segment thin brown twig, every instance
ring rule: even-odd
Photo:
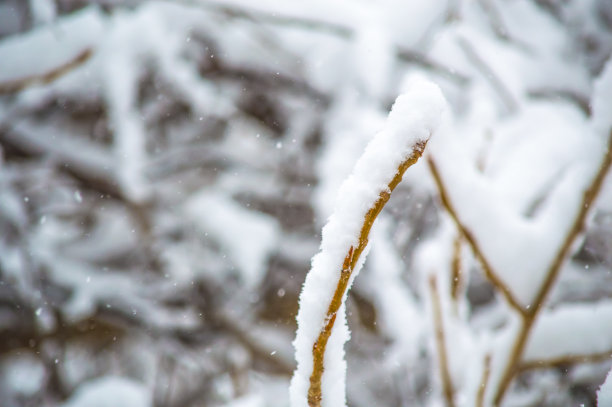
[[[312,350],[313,356],[313,369],[310,379],[310,384],[308,392],[308,403],[310,407],[320,407],[322,395],[321,384],[324,367],[324,357],[327,343],[333,327],[351,276],[361,254],[368,244],[369,233],[376,218],[390,198],[391,194],[401,180],[405,171],[422,156],[426,142],[422,142],[415,145],[412,155],[400,164],[394,176],[388,185],[388,189],[382,192],[366,214],[360,233],[358,243],[356,247],[351,246],[344,260],[336,288],[327,311],[324,325],[319,334]]]
[[[447,407],[454,407],[454,391],[451,377],[449,372],[448,361],[448,355],[445,340],[445,335],[440,298],[435,275],[431,275],[429,279],[429,286],[433,311],[433,317],[435,329],[436,348],[438,356],[438,368],[442,384],[442,388]]]
[[[526,361],[522,362],[518,368],[519,372],[536,369],[542,369],[551,368],[563,365],[567,365],[581,363],[594,363],[612,359],[612,350],[607,350],[607,351],[598,353],[575,355],[568,355],[556,358],[544,360],[545,359]]]
[[[463,286],[464,281],[463,280],[461,258],[462,240],[462,236],[458,235],[454,240],[453,245],[453,254],[451,266],[451,296],[456,305],[457,301],[458,302],[461,289]]]
[[[483,373],[478,391],[477,393],[476,404],[477,407],[484,407],[484,399],[490,375],[491,359],[491,354],[486,354],[484,361]]]
[[[470,246],[474,254],[481,266],[485,275],[504,297],[510,306],[521,314],[524,314],[524,309],[516,299],[506,284],[501,280],[492,267],[482,251],[476,239],[470,230],[461,222],[455,209],[433,158],[429,155],[428,163],[439,193],[442,204],[449,214],[454,222],[456,226]]]
[[[19,92],[29,87],[40,84],[47,84],[52,82],[76,68],[84,63],[92,56],[93,52],[91,48],[87,48],[68,61],[44,73],[25,77],[4,82],[0,82],[0,95],[5,94],[10,94]]]
[[[532,307],[527,310],[523,317],[521,327],[512,348],[508,362],[502,374],[494,401],[494,405],[499,406],[509,386],[519,369],[520,363],[530,332],[547,296],[556,280],[563,265],[570,253],[571,248],[578,235],[582,232],[588,212],[598,195],[601,189],[606,176],[612,164],[612,129],[609,135],[607,150],[597,173],[588,189],[584,192],[583,199],[579,207],[578,212],[571,227],[551,264],[548,269],[543,283],[535,296]]]

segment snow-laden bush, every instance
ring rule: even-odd
[[[158,406],[223,405],[246,406],[287,406],[289,382],[295,366],[292,346],[299,290],[321,239],[319,232],[334,209],[334,197],[373,135],[384,129],[388,110],[399,94],[410,93],[411,78],[422,77],[437,84],[449,105],[449,113],[427,147],[426,156],[407,171],[370,232],[370,252],[344,303],[352,339],[343,346],[341,334],[331,357],[347,362],[346,393],[348,405],[491,405],[522,406],[595,405],[597,391],[610,367],[612,317],[608,300],[612,295],[612,191],[603,171],[610,131],[612,11],[609,0],[341,1],[233,0],[117,1],[97,0],[4,0],[0,5],[0,395],[2,406],[73,405],[85,396],[128,384],[143,403]],[[318,308],[326,310],[331,299],[322,297]],[[340,368],[334,380],[345,381]]]

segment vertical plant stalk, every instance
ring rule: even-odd
[[[436,350],[438,354],[438,364],[443,393],[447,407],[455,407],[454,398],[454,391],[452,381],[449,370],[448,355],[445,340],[445,335],[442,311],[441,303],[435,275],[431,275],[429,279],[429,284],[432,306],[434,327],[435,327]]]
[[[331,335],[338,311],[341,305],[353,271],[368,243],[368,237],[374,221],[390,198],[391,194],[400,182],[406,170],[411,166],[416,163],[423,153],[427,142],[417,142],[414,147],[412,154],[399,165],[394,176],[388,184],[387,190],[381,192],[378,198],[366,213],[360,232],[358,242],[356,247],[351,246],[345,257],[336,287],[327,311],[324,324],[312,348],[313,366],[308,393],[308,406],[313,407],[320,407],[322,396],[321,384],[324,367],[324,361],[326,346]]]

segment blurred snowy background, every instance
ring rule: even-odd
[[[320,241],[320,229],[333,208],[336,190],[369,140],[380,129],[390,106],[410,75],[424,75],[439,84],[452,107],[447,134],[431,147],[436,163],[469,162],[498,200],[470,191],[470,177],[449,167],[443,173],[450,184],[466,187],[453,195],[460,207],[507,207],[529,220],[569,195],[580,199],[587,177],[567,185],[563,181],[573,164],[601,162],[612,117],[612,81],[594,86],[612,52],[612,0],[340,0],[336,1],[240,0],[0,0],[0,406],[95,407],[288,406],[288,383],[294,366],[292,345],[299,290]],[[485,277],[468,246],[459,239],[441,204],[427,165],[423,161],[409,171],[373,230],[371,255],[349,295],[347,309],[352,338],[347,345],[349,405],[354,406],[444,405],[436,360],[426,282],[430,268],[464,270],[453,294],[462,326],[448,341],[458,405],[462,405],[461,390],[476,384],[467,355],[483,356],[489,341],[511,319],[503,297]],[[583,324],[573,332],[570,317],[542,332],[505,400],[508,406],[595,406],[595,393],[610,368],[612,307],[604,300],[612,295],[612,179],[607,179],[588,219],[586,232],[577,239],[546,306],[552,308],[575,305],[598,313],[576,313]],[[560,238],[556,226],[573,220],[572,210],[558,210],[545,230],[525,242],[519,234],[488,233],[507,257],[494,264],[511,269],[546,264],[535,258]],[[511,224],[512,219],[486,219],[506,212],[482,211],[482,217],[470,218],[474,228]],[[586,345],[576,355],[557,345],[569,336]],[[528,304],[530,279],[509,284]],[[599,117],[594,117],[593,100],[599,100]]]

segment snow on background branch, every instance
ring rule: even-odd
[[[612,294],[612,181],[604,176],[578,233],[571,232],[582,202],[604,162],[612,124],[612,7],[608,0],[353,1],[208,1],[4,0],[0,5],[0,401],[9,406],[141,406],[289,406],[289,381],[295,366],[292,346],[299,293],[342,181],[347,178],[372,135],[381,130],[392,102],[409,87],[409,77],[422,76],[438,84],[450,107],[447,129],[427,147],[438,178],[422,163],[408,171],[372,229],[370,254],[346,299],[346,317],[352,339],[344,347],[347,366],[346,391],[348,405],[493,405],[595,405],[598,390],[611,366],[612,324],[609,299]],[[572,239],[543,298],[540,294],[568,234]]]

